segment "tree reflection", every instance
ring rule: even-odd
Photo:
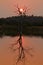
[[[18,51],[19,55],[18,58],[16,62],[16,65],[17,65],[18,62],[23,60],[24,61],[25,60],[25,56],[26,54],[25,53],[29,54],[32,58],[33,55],[29,52],[32,50],[33,50],[33,48],[29,48],[25,49],[22,44],[23,43],[22,40],[22,35],[20,33],[19,38],[16,43],[11,44],[11,47],[10,47],[13,51],[14,52],[18,50],[19,52]],[[14,49],[14,48],[16,44],[17,48]]]

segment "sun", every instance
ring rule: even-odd
[[[23,12],[23,10],[24,9],[20,8],[20,12]]]

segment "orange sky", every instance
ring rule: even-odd
[[[40,16],[38,15],[43,16],[43,0],[0,0],[0,17],[4,17],[16,15],[14,12],[15,10],[15,5],[18,4],[20,5],[18,6],[24,6],[24,5],[28,7],[29,8],[31,9],[28,11],[28,15],[33,15],[31,14],[36,15]]]
[[[32,47],[33,49],[34,50],[30,53],[33,53],[33,57],[30,57],[27,53],[27,56],[25,60],[26,62],[25,61],[26,65],[43,65],[43,38],[37,37],[31,37],[33,38],[29,37],[23,37],[23,41],[22,41],[25,48],[28,47],[26,48]],[[13,52],[9,49],[10,45],[11,44],[15,42],[18,38],[18,37],[13,38],[9,37],[2,37],[4,38],[0,38],[0,65],[14,65],[12,64],[16,65],[15,64],[17,58],[17,54],[19,53],[15,53]],[[21,65],[23,64],[19,64],[17,65]]]

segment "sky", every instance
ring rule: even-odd
[[[6,17],[13,16],[17,15],[17,11],[16,7],[17,9],[16,5],[18,4],[18,6],[22,6],[23,7],[24,6],[30,9],[30,10],[27,11],[28,16],[29,15],[42,16],[43,16],[43,0],[0,0],[0,19],[2,17]],[[16,11],[16,12],[15,13],[15,11]]]

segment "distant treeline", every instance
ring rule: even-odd
[[[19,35],[21,22],[22,22],[22,35],[28,35],[33,36],[31,35],[39,36],[43,36],[43,17],[37,16],[11,16],[13,17],[4,18],[0,18],[0,36],[8,35],[9,36],[14,36]]]

